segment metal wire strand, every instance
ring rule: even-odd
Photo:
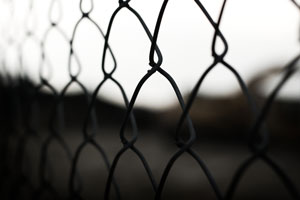
[[[169,4],[169,0],[162,0],[153,32],[149,28],[140,12],[136,10],[130,0],[117,0],[118,4],[111,14],[105,33],[99,23],[92,15],[96,12],[96,5],[93,0],[78,0],[77,4],[80,16],[72,27],[70,37],[62,24],[66,14],[63,0],[50,0],[47,9],[48,21],[40,39],[37,28],[39,19],[35,15],[37,0],[28,0],[23,23],[24,29],[20,40],[14,37],[14,33],[18,31],[18,24],[14,24],[13,20],[18,13],[16,0],[5,1],[9,9],[9,18],[0,34],[5,44],[0,43],[0,115],[2,123],[0,129],[0,194],[3,199],[51,199],[83,200],[85,186],[81,179],[84,174],[79,174],[79,162],[85,149],[90,146],[94,148],[99,156],[99,160],[104,163],[106,176],[105,183],[105,188],[101,198],[108,200],[113,196],[117,199],[123,199],[116,171],[126,152],[131,151],[142,164],[142,169],[151,185],[154,199],[158,200],[162,199],[169,175],[178,160],[186,154],[197,164],[218,200],[229,200],[233,198],[244,176],[255,163],[260,160],[275,174],[290,196],[294,199],[300,200],[299,188],[289,175],[279,164],[277,160],[269,156],[270,134],[266,121],[278,94],[286,83],[299,71],[300,54],[295,56],[282,70],[282,77],[260,107],[256,103],[256,99],[235,66],[231,65],[227,55],[231,45],[227,40],[221,27],[224,16],[227,0],[223,0],[216,21],[201,0],[194,0],[194,5],[205,18],[213,32],[211,40],[211,55],[212,61],[205,69],[193,86],[186,102],[175,80],[164,67],[163,60],[164,56],[159,47],[159,33],[163,26],[162,21]],[[239,86],[241,93],[247,102],[247,107],[251,113],[250,125],[245,135],[245,145],[249,150],[249,155],[237,165],[233,175],[226,179],[230,182],[223,191],[216,179],[200,153],[195,150],[194,145],[203,133],[195,130],[193,119],[189,116],[203,83],[216,67],[223,67],[233,75]],[[176,150],[167,160],[160,177],[154,177],[152,169],[147,158],[136,144],[141,133],[135,115],[136,102],[144,86],[154,74],[158,74],[167,82],[177,98],[177,104],[181,110],[173,133]],[[123,10],[127,10],[137,21],[150,42],[149,57],[149,68],[139,80],[131,97],[127,95],[126,87],[115,75],[120,66],[111,46],[111,37],[116,19]],[[104,126],[98,120],[99,115],[104,118],[102,112],[96,113],[97,98],[103,95],[101,91],[107,83],[112,83],[121,95],[125,110],[124,117],[118,130],[121,147],[111,159],[103,145],[104,141],[95,138],[103,134],[99,127]],[[91,91],[79,77],[85,68],[81,60],[81,56],[74,45],[77,40],[79,30],[84,23],[90,23],[95,29],[96,33],[104,43],[97,50],[99,54],[99,78],[95,88]],[[85,113],[80,113],[74,108],[74,113],[82,117],[80,134],[82,139],[72,152],[71,143],[65,134],[68,130],[66,126],[65,101],[70,89],[74,84],[78,87],[84,99],[80,106],[84,106]],[[68,55],[66,67],[68,79],[60,91],[52,81],[56,66],[46,50],[49,44],[50,37],[55,31],[67,46]],[[59,187],[52,178],[53,169],[61,163],[51,162],[53,144],[58,144],[60,152],[68,163],[67,183],[66,196],[62,195]],[[40,80],[34,85],[30,83],[31,76],[26,62],[26,42],[30,42],[37,47],[40,54],[37,73]],[[43,92],[43,88],[49,91],[50,113],[45,113],[47,124],[46,131],[39,127],[39,123],[36,119],[42,102],[40,96]],[[10,72],[7,51],[11,47],[18,56],[18,71],[16,76]],[[39,148],[37,161],[31,161],[29,153],[31,142]],[[300,4],[295,0],[289,0],[292,6],[300,11]],[[223,51],[217,51],[218,41],[223,47]],[[112,61],[112,66],[108,66],[108,56]],[[28,193],[28,197],[23,196],[24,191]],[[201,107],[197,108],[197,112],[202,112]],[[36,171],[27,169],[38,167]],[[126,133],[130,127],[130,136]],[[182,131],[187,128],[187,135]],[[34,182],[36,175],[38,180]],[[130,50],[131,46],[125,47]]]

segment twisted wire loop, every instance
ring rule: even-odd
[[[298,199],[299,195],[293,183],[280,167],[270,158],[265,153],[265,148],[268,142],[268,134],[267,130],[263,129],[263,135],[259,137],[259,142],[251,140],[263,124],[263,120],[276,95],[284,83],[295,70],[291,69],[299,59],[298,55],[286,68],[288,69],[284,77],[272,93],[260,113],[259,113],[254,101],[245,83],[237,71],[230,65],[224,59],[228,50],[228,46],[227,42],[219,28],[226,3],[226,0],[224,0],[217,23],[215,23],[201,2],[202,1],[195,0],[196,3],[211,24],[215,30],[212,43],[212,55],[214,58],[213,62],[201,76],[194,88],[191,94],[178,123],[176,131],[178,146],[180,149],[170,160],[166,167],[160,182],[156,195],[156,199],[161,199],[161,193],[168,175],[176,160],[186,151],[194,157],[201,166],[212,186],[218,199],[223,199],[223,197],[218,188],[213,177],[203,162],[190,148],[195,140],[195,134],[191,133],[188,142],[182,146],[182,141],[178,140],[178,133],[184,121],[188,117],[188,113],[195,99],[201,85],[204,79],[217,64],[222,64],[234,74],[240,85],[242,91],[248,102],[250,108],[256,118],[253,128],[250,132],[250,148],[255,154],[245,161],[243,164],[237,171],[230,186],[228,191],[225,195],[225,199],[231,199],[233,192],[236,188],[237,184],[245,170],[245,169],[251,165],[253,161],[260,157],[264,160],[279,177],[294,198]],[[163,14],[169,0],[165,0],[161,8],[155,31],[155,34],[158,34],[159,29]],[[224,44],[224,51],[219,55],[216,51],[216,40],[218,36]],[[151,60],[153,49],[150,53],[150,63],[153,63],[153,59]],[[256,146],[251,146],[257,143],[264,147]]]
[[[81,13],[81,17],[77,22],[73,30],[72,36],[70,40],[69,67],[69,74],[71,79],[69,83],[64,87],[62,95],[64,94],[68,87],[73,83],[77,83],[80,88],[83,92],[86,99],[86,102],[88,107],[88,111],[84,121],[83,128],[83,140],[76,149],[75,155],[72,161],[71,171],[69,181],[69,189],[70,199],[83,199],[80,193],[83,187],[76,187],[75,181],[78,163],[81,153],[88,144],[92,145],[100,153],[108,171],[110,168],[110,163],[107,155],[105,151],[101,145],[95,140],[95,136],[97,131],[97,118],[94,107],[95,102],[97,97],[98,91],[103,83],[107,80],[105,79],[100,83],[95,92],[91,96],[83,84],[77,79],[81,69],[81,65],[78,58],[74,52],[73,46],[76,36],[75,38],[78,28],[85,18],[97,29],[103,38],[105,37],[103,32],[100,26],[90,17],[90,13],[94,10],[94,5],[93,0],[80,0],[79,6]],[[74,56],[79,68],[75,74],[72,73],[72,69],[71,60],[72,56]],[[90,8],[86,11],[83,7],[84,1],[90,1]],[[113,182],[117,197],[120,198],[119,194],[119,190],[118,186],[113,179]],[[113,60],[116,68],[116,60],[114,55],[110,47],[108,47]],[[91,133],[89,133],[89,125],[93,126],[92,127]]]
[[[137,98],[139,92],[143,85],[151,75],[155,73],[156,69],[152,68],[146,73],[139,82],[129,103],[128,98],[121,84],[112,76],[116,69],[116,64],[111,72],[107,72],[105,68],[105,62],[107,49],[109,48],[108,44],[109,38],[113,24],[114,20],[119,12],[123,9],[129,10],[138,20],[150,41],[152,43],[152,36],[150,31],[145,22],[139,13],[129,5],[130,0],[125,1],[119,0],[119,5],[117,9],[113,13],[110,19],[106,35],[105,36],[105,42],[102,60],[102,70],[105,76],[104,80],[95,91],[97,93],[101,86],[105,81],[109,79],[117,85],[121,92],[125,104],[127,108],[125,118],[121,126],[120,133],[120,137],[123,147],[119,151],[114,158],[112,165],[110,169],[109,174],[107,181],[106,186],[104,197],[105,199],[109,199],[109,195],[112,181],[113,181],[113,175],[120,159],[123,154],[130,149],[141,161],[151,183],[154,193],[157,189],[157,184],[155,180],[149,165],[141,151],[134,146],[134,145],[138,138],[138,130],[136,121],[134,115],[133,110],[134,104]],[[125,137],[125,130],[129,122],[132,127],[132,137],[129,139]],[[158,62],[162,63],[162,55],[158,47],[155,45],[155,52],[157,53],[159,61]],[[165,72],[166,76],[170,76]]]
[[[180,105],[183,110],[180,121],[176,130],[176,142],[179,149],[171,158],[167,164],[164,171],[159,184],[155,199],[161,199],[162,192],[169,173],[174,165],[176,160],[184,153],[187,152],[192,158],[196,160],[205,174],[218,199],[222,199],[222,195],[212,175],[204,162],[196,152],[191,149],[192,145],[196,139],[196,133],[191,120],[188,115],[188,111],[192,104],[192,102],[195,98],[198,91],[198,82],[191,95],[191,97],[186,107],[180,93],[179,89],[174,87],[174,90],[178,98]],[[199,6],[215,29],[215,33],[213,41],[213,55],[216,59],[210,68],[212,69],[218,62],[218,61],[223,59],[227,51],[227,45],[226,41],[221,33],[218,28],[219,26],[226,1],[224,1],[223,6],[221,10],[219,19],[218,24],[215,24],[206,10],[203,5],[199,1],[195,1]],[[168,0],[165,0],[162,5],[157,21],[154,33],[154,38],[151,46],[150,53],[150,65],[161,70],[163,70],[160,67],[161,63],[155,63],[154,58],[154,48],[156,45],[158,35],[164,13],[168,3]],[[189,138],[185,141],[181,135],[179,134],[179,130],[184,120],[187,120],[188,124],[189,132]],[[221,37],[221,38],[225,45],[225,49],[222,55],[218,55],[215,50],[215,42],[217,36]],[[175,83],[173,80],[169,80],[173,86]],[[209,72],[207,70],[206,74]]]
[[[93,145],[101,154],[109,172],[108,178],[105,191],[104,198],[108,200],[111,186],[113,184],[116,194],[117,199],[120,199],[121,197],[119,189],[114,179],[114,172],[117,165],[118,161],[123,153],[129,148],[139,157],[143,164],[149,177],[153,187],[156,188],[153,176],[149,166],[145,159],[143,155],[133,144],[136,141],[138,132],[136,122],[133,113],[128,113],[133,131],[133,138],[129,141],[124,137],[125,122],[122,126],[123,132],[121,130],[120,137],[122,142],[124,146],[117,154],[111,166],[105,153],[101,146],[94,140],[95,132],[88,134],[88,124],[90,120],[93,113],[93,108],[98,94],[100,89],[106,82],[110,80],[119,88],[123,98],[126,107],[128,107],[128,98],[122,85],[113,77],[113,73],[114,73],[117,67],[117,63],[114,55],[109,45],[109,37],[114,19],[117,14],[121,9],[125,7],[135,15],[147,33],[147,35],[151,38],[150,32],[147,27],[145,23],[139,14],[133,9],[128,5],[129,1],[119,1],[119,6],[113,13],[109,23],[108,28],[106,36],[96,22],[95,22],[88,16],[93,9],[93,1],[91,0],[91,9],[88,11],[83,11],[82,6],[83,1],[80,1],[80,8],[82,13],[82,17],[77,23],[73,33],[74,34],[77,27],[83,18],[86,18],[95,25],[101,34],[105,39],[104,49],[103,53],[102,62],[102,72],[104,76],[103,80],[97,86],[93,93],[91,101],[89,105],[88,114],[85,121],[84,126],[84,140],[77,150],[74,160],[72,168],[71,178],[70,180],[71,196],[77,195],[77,197],[82,198],[74,192],[73,179],[75,170],[80,154],[85,146],[89,144]],[[106,54],[108,50],[113,60],[114,65],[111,71],[108,73],[105,67]]]
[[[4,199],[57,199],[84,199],[82,193],[84,187],[79,170],[79,161],[84,149],[90,146],[95,148],[107,170],[107,178],[103,198],[107,200],[112,198],[113,194],[116,199],[123,199],[115,173],[121,159],[127,151],[131,151],[140,161],[151,185],[155,200],[162,199],[164,189],[168,178],[178,159],[187,153],[198,164],[218,200],[228,200],[233,198],[243,177],[257,160],[261,160],[278,178],[293,199],[300,199],[300,194],[295,184],[277,162],[268,155],[269,142],[269,132],[266,121],[276,97],[288,80],[295,75],[299,68],[300,53],[291,60],[282,70],[282,77],[267,98],[262,106],[258,107],[244,80],[235,68],[225,60],[229,49],[229,45],[220,27],[228,0],[223,0],[217,20],[213,19],[201,0],[194,0],[196,6],[205,17],[214,31],[211,43],[212,62],[200,76],[186,102],[175,80],[163,67],[163,55],[160,50],[158,42],[159,33],[164,15],[170,0],[163,0],[160,8],[152,34],[141,15],[130,4],[131,0],[118,0],[118,5],[111,15],[105,34],[99,24],[90,16],[94,9],[94,0],[79,0],[80,18],[75,22],[70,38],[61,24],[63,16],[62,0],[51,0],[48,9],[48,25],[41,39],[38,37],[36,17],[34,16],[36,0],[27,0],[28,5],[24,22],[25,30],[20,40],[15,39],[10,33],[0,32],[5,44],[0,44],[0,61],[1,65],[0,84],[0,119],[7,125],[0,127],[0,193]],[[194,144],[197,140],[197,134],[192,120],[189,114],[202,84],[207,77],[217,66],[226,68],[237,80],[251,113],[251,122],[246,138],[250,154],[237,167],[226,189],[223,193],[214,176],[198,152],[194,150]],[[159,73],[170,85],[176,96],[181,110],[181,114],[175,126],[174,138],[177,148],[164,167],[160,179],[156,180],[145,156],[136,145],[140,133],[134,112],[136,101],[144,85],[155,73]],[[116,58],[110,45],[110,38],[114,23],[121,10],[128,10],[138,22],[151,43],[149,51],[149,64],[150,68],[140,79],[131,97],[126,94],[124,87],[114,76],[118,67]],[[101,90],[107,82],[112,82],[121,94],[126,110],[119,132],[119,136],[122,146],[114,156],[111,162],[103,146],[96,140],[96,136],[100,133],[96,110],[97,99]],[[80,57],[74,46],[81,25],[85,21],[95,27],[98,34],[104,42],[101,60],[100,72],[103,76],[93,91],[89,90],[78,77],[82,74],[83,66]],[[83,138],[72,153],[71,145],[65,138],[65,122],[64,100],[72,85],[77,85],[83,95],[86,112],[83,117],[81,134]],[[46,49],[49,38],[53,31],[57,33],[68,46],[67,71],[69,77],[65,85],[59,91],[52,82],[52,71],[54,66]],[[64,159],[68,161],[69,166],[67,190],[62,192],[50,175],[55,172],[53,167],[61,164],[49,162],[52,155],[50,150],[54,143],[58,144]],[[38,67],[39,83],[34,87],[30,82],[30,74],[25,58],[26,42],[31,42],[38,47],[40,53]],[[50,92],[51,111],[50,115],[46,116],[48,124],[46,135],[38,126],[35,112],[39,112],[40,96],[44,88]],[[18,56],[18,68],[17,76],[10,71],[6,54],[7,48],[13,48]],[[32,142],[40,148],[38,161],[30,160],[29,146]],[[16,4],[15,0],[8,0],[11,19],[16,14],[14,10]],[[295,0],[288,1],[300,11],[300,4]],[[223,50],[218,53],[217,48],[217,42],[222,42]],[[106,63],[108,56],[112,58],[112,67]],[[181,131],[185,125],[188,131],[188,136]],[[35,166],[39,166],[37,171],[29,170]],[[130,137],[125,133],[130,126]],[[9,27],[15,32],[14,27]],[[33,180],[37,177],[38,181]]]
[[[263,136],[258,136],[259,131],[264,128],[264,123],[270,110],[273,103],[276,97],[286,82],[294,75],[297,70],[297,66],[300,59],[300,53],[283,68],[283,76],[276,86],[266,99],[263,106],[259,111],[253,124],[250,130],[250,137],[248,140],[249,148],[253,154],[243,162],[236,171],[233,177],[226,194],[226,199],[230,199],[233,197],[234,193],[237,188],[238,184],[249,167],[254,164],[254,162],[260,159],[273,170],[293,199],[300,199],[300,194],[295,185],[295,184],[288,175],[274,160],[270,158],[267,154],[269,143],[269,137],[265,131]],[[296,1],[292,0],[290,1],[300,10],[299,4]]]
[[[38,170],[39,174],[39,186],[36,190],[34,195],[34,199],[40,199],[46,194],[51,196],[55,199],[60,199],[62,198],[53,184],[49,177],[49,173],[51,173],[51,163],[48,162],[50,156],[49,151],[52,143],[57,142],[62,149],[67,159],[71,162],[73,158],[70,148],[62,136],[61,131],[63,124],[63,109],[61,105],[62,100],[65,92],[68,86],[67,85],[60,95],[56,88],[50,83],[52,66],[48,60],[45,48],[47,40],[52,31],[56,31],[68,44],[69,42],[68,37],[64,31],[60,28],[59,24],[62,18],[62,11],[61,4],[60,0],[52,0],[49,9],[48,18],[50,26],[48,27],[43,36],[42,42],[40,44],[42,53],[39,68],[39,72],[40,84],[36,88],[36,94],[44,88],[48,89],[52,96],[52,112],[50,115],[48,127],[49,134],[43,142],[41,149],[39,168]],[[53,12],[59,12],[57,17],[54,16]]]
[[[249,147],[253,154],[242,163],[236,172],[228,189],[226,199],[231,199],[236,189],[238,184],[242,177],[246,172],[249,167],[254,164],[254,162],[260,159],[266,163],[276,174],[290,194],[292,198],[296,199],[300,199],[300,195],[294,183],[283,169],[273,160],[267,155],[268,145],[269,147],[269,141],[265,140],[259,147],[254,139],[249,142]],[[283,77],[278,83],[275,88],[270,94],[266,100],[255,121],[250,132],[254,138],[261,127],[266,118],[277,95],[281,89],[290,77],[292,77],[298,69],[296,68],[300,58],[300,55],[297,55],[294,59],[285,66],[283,72]]]

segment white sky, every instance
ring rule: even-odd
[[[299,51],[299,12],[289,0],[228,0],[221,26],[221,30],[228,41],[229,49],[226,59],[240,74],[247,81],[262,71],[275,66],[281,67],[294,57]],[[212,61],[211,52],[211,45],[213,29],[194,1],[180,0],[170,0],[162,24],[158,41],[164,59],[162,67],[173,76],[183,94],[188,93],[204,71]],[[110,37],[110,44],[115,54],[118,64],[114,77],[123,85],[127,94],[131,96],[138,82],[149,69],[148,61],[150,46],[150,42],[138,21],[128,10],[124,9],[117,16]],[[35,33],[40,41],[49,25],[48,16],[48,10],[51,0],[35,0],[34,8],[36,21],[26,19],[29,0],[15,0],[15,16],[9,17],[9,0],[0,0],[0,23],[1,35],[0,44],[1,60],[6,62],[8,71],[15,73],[19,71],[19,66],[16,61],[18,56],[17,45],[24,37],[24,24],[36,26]],[[79,26],[74,43],[74,48],[78,55],[83,67],[79,79],[92,91],[103,78],[101,67],[102,52],[104,41],[91,23],[86,20]],[[46,40],[45,45],[46,55],[52,63],[52,78],[50,82],[58,89],[65,85],[68,80],[68,62],[69,44],[54,30]],[[137,101],[137,105],[157,108],[168,105],[176,100],[175,95],[169,83],[158,72],[145,83]],[[208,76],[200,90],[200,94],[219,96],[229,95],[237,91],[239,87],[236,80],[231,73],[222,66],[218,66]],[[22,55],[26,72],[37,81],[41,52],[39,46],[30,39],[22,47]],[[139,12],[152,32],[154,28],[162,0],[131,0],[130,5]],[[70,39],[76,21],[80,18],[79,5],[79,0],[62,0],[62,20],[59,25]],[[106,32],[110,16],[116,8],[118,1],[106,0],[94,0],[95,7],[91,16],[101,27]],[[111,82],[107,82],[100,91],[98,95],[116,102],[122,102],[120,91]],[[300,94],[299,74],[297,79],[293,78],[281,93],[281,97],[299,98]],[[222,2],[221,0],[201,0],[215,20],[216,19]],[[7,47],[7,36],[14,38],[16,44]],[[266,90],[274,87],[277,79],[270,80]],[[71,87],[70,92],[77,91],[78,87]],[[58,14],[54,9],[53,17]],[[72,67],[76,67],[73,61]],[[108,67],[110,62],[108,57]]]

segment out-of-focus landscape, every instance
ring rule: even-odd
[[[241,163],[251,155],[247,145],[247,134],[251,124],[251,114],[245,98],[238,93],[229,98],[215,98],[200,96],[196,99],[190,113],[193,122],[197,133],[197,139],[192,149],[196,151],[205,162],[222,191],[226,191],[231,179]],[[155,180],[159,180],[166,165],[171,157],[178,149],[175,143],[175,126],[182,112],[178,106],[172,106],[167,109],[153,110],[138,107],[134,111],[139,131],[138,139],[135,145],[144,155],[153,173]],[[278,163],[291,178],[299,190],[300,184],[299,140],[300,136],[300,106],[298,101],[277,100],[273,104],[266,123],[270,133],[270,145],[267,154]],[[27,109],[20,107],[20,94],[24,94],[23,87],[17,84],[8,88],[2,85],[1,90],[1,132],[12,132],[4,141],[8,142],[7,168],[14,169],[7,174],[2,174],[2,187],[1,194],[7,200],[11,195],[12,184],[16,183],[15,170],[19,169],[14,166],[18,161],[14,160],[17,149],[17,143],[24,130],[22,124],[27,116],[20,116],[20,111]],[[162,199],[216,199],[215,195],[208,181],[200,167],[186,152],[178,160],[173,167],[167,180]],[[36,107],[31,122],[36,135],[28,140],[26,151],[25,174],[34,187],[38,187],[39,183],[38,175],[41,146],[51,131],[49,127],[49,117],[53,111],[53,96],[43,92],[39,92],[36,98]],[[260,159],[249,168],[238,187],[233,199],[289,199],[289,195],[276,174]],[[126,112],[124,107],[97,98],[95,105],[98,125],[95,138],[105,151],[111,162],[122,147],[120,137],[120,128]],[[154,199],[154,193],[141,162],[132,151],[128,150],[121,158],[115,173],[115,177],[120,189],[123,199]],[[81,194],[84,199],[102,199],[108,173],[101,156],[92,145],[87,145],[81,153],[77,168],[82,180],[82,189]],[[84,139],[82,129],[87,113],[85,98],[82,94],[66,95],[63,100],[63,113],[64,125],[58,130],[73,154]],[[49,147],[47,157],[51,165],[51,182],[61,197],[68,198],[68,183],[70,176],[70,162],[61,146],[55,140]],[[30,188],[22,187],[19,192],[24,200],[28,194]],[[259,95],[252,90],[255,95],[259,106],[265,101],[265,97]],[[256,88],[255,83],[250,83],[250,88]],[[30,89],[32,83],[26,83],[28,87],[24,87]],[[188,131],[183,128],[183,134]],[[133,131],[129,128],[128,132]]]

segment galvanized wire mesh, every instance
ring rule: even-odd
[[[43,38],[36,37],[34,22],[35,17],[33,12],[36,1],[30,0],[28,4],[25,34],[21,42],[16,42],[13,35],[2,33],[5,42],[2,46],[1,103],[1,194],[4,199],[64,199],[84,199],[82,192],[83,185],[81,179],[81,175],[78,171],[78,162],[82,153],[87,146],[93,146],[99,153],[101,162],[105,163],[107,170],[106,184],[102,199],[123,199],[115,172],[120,160],[126,152],[131,151],[140,161],[151,185],[155,199],[161,199],[170,172],[178,160],[183,154],[187,154],[198,163],[199,167],[204,173],[217,199],[232,199],[242,178],[249,168],[258,160],[263,161],[277,176],[293,199],[300,199],[299,188],[279,165],[268,155],[269,137],[269,132],[264,123],[277,94],[288,80],[295,74],[300,55],[296,56],[292,61],[285,66],[282,72],[283,76],[266,100],[261,108],[256,105],[255,100],[243,79],[234,67],[227,62],[226,56],[230,46],[220,27],[227,0],[224,0],[217,21],[214,21],[210,14],[200,0],[194,0],[196,5],[215,31],[211,43],[211,50],[213,61],[200,76],[187,101],[185,101],[181,92],[172,76],[164,70],[163,55],[159,47],[158,39],[164,14],[169,1],[163,0],[153,34],[141,16],[130,4],[130,0],[119,0],[119,4],[111,16],[105,33],[91,15],[94,9],[93,0],[80,0],[79,7],[81,14],[74,27],[71,37],[68,37],[60,23],[63,16],[61,10],[57,16],[52,12],[60,10],[62,0],[52,0],[49,9],[49,21]],[[217,67],[223,67],[229,70],[237,80],[244,96],[252,113],[252,118],[247,141],[251,155],[243,160],[237,168],[226,190],[222,192],[211,171],[197,151],[192,148],[197,139],[196,131],[189,113],[202,84],[210,72]],[[174,140],[178,150],[169,158],[160,178],[155,178],[147,158],[140,149],[136,146],[140,133],[134,112],[135,103],[146,82],[156,72],[167,80],[173,89],[182,111],[174,133]],[[116,18],[121,10],[128,10],[139,22],[151,45],[149,56],[149,64],[150,68],[139,81],[131,98],[128,97],[122,84],[113,76],[118,69],[117,60],[110,45],[110,35]],[[108,157],[106,150],[95,138],[99,131],[98,116],[106,118],[95,112],[95,103],[101,89],[108,82],[113,83],[119,89],[126,107],[126,114],[119,130],[119,135],[122,146],[111,161]],[[85,21],[91,23],[104,41],[103,52],[101,66],[102,79],[94,90],[90,91],[78,78],[83,67],[80,61],[80,57],[74,49],[73,46],[78,28]],[[83,141],[73,150],[64,136],[64,99],[69,88],[75,84],[79,87],[85,98],[85,113],[75,113],[84,116],[81,133]],[[58,90],[51,84],[51,62],[45,49],[49,37],[54,31],[60,35],[68,46],[69,52],[68,66],[69,80],[62,90]],[[68,184],[66,187],[65,196],[61,196],[51,179],[52,167],[61,163],[51,163],[51,155],[48,151],[54,143],[58,144],[60,153],[64,155],[69,164]],[[31,85],[23,62],[24,44],[29,40],[33,41],[40,50],[39,75],[39,84]],[[39,125],[36,113],[41,102],[40,93],[43,89],[48,91],[51,104],[47,119],[47,135],[41,135],[42,129]],[[18,81],[14,81],[16,75],[12,75],[7,71],[5,52],[8,47],[14,47],[19,57],[16,61],[19,67],[17,73]],[[27,158],[27,147],[32,142],[39,147],[39,153],[38,163],[30,162]],[[6,1],[11,7],[10,13],[13,18],[16,1]],[[217,52],[216,47],[217,40],[223,44],[224,48],[222,52]],[[107,66],[107,59],[109,55],[113,61],[113,67]],[[188,135],[181,132],[185,123],[187,127]],[[294,4],[298,9],[300,5],[294,0],[285,2]],[[83,7],[86,2],[91,7],[87,10]],[[33,183],[33,174],[37,175],[37,181]],[[29,171],[36,168],[37,172]],[[131,134],[126,134],[127,128]]]

